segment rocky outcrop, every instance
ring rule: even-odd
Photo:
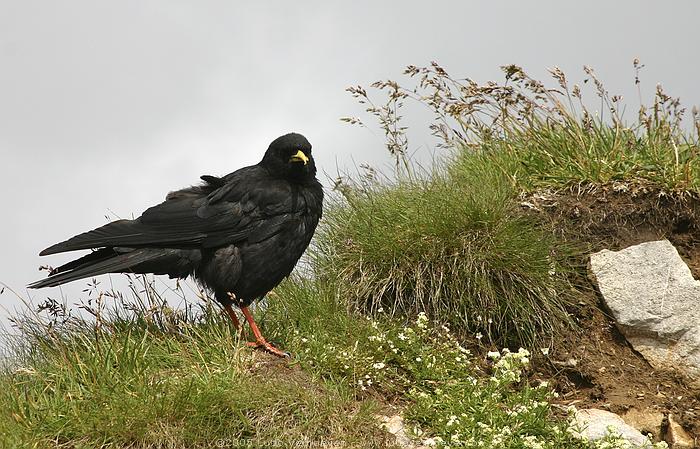
[[[590,263],[592,275],[605,303],[612,313],[620,330],[629,342],[656,370],[681,371],[691,379],[700,379],[700,282],[694,279],[690,270],[680,257],[674,246],[667,239],[635,245],[619,251],[604,250],[591,255]]]

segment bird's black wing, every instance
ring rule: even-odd
[[[170,193],[164,202],[148,209],[136,220],[119,220],[52,246],[39,253],[45,255],[74,250],[107,247],[166,247],[170,248],[215,247],[246,240],[251,237],[256,239],[276,234],[296,214],[301,206],[292,186],[284,181],[271,179],[263,167],[251,166],[239,170],[223,178],[204,177],[206,184]]]

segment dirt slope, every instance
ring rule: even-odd
[[[669,413],[696,437],[700,437],[700,392],[691,390],[684,379],[676,373],[657,372],[628,344],[606,312],[604,307],[589,280],[579,279],[584,288],[578,310],[572,311],[584,332],[572,334],[564,341],[558,343],[548,360],[542,359],[536,368],[541,376],[553,376],[562,395],[561,402],[579,407],[597,407],[621,414],[631,409]],[[674,244],[696,278],[700,280],[700,199],[695,195],[664,192],[647,187],[616,184],[583,191],[575,190],[564,192],[541,192],[522,198],[523,209],[547,220],[558,234],[573,242],[580,243],[585,254],[605,248],[616,250],[647,241],[667,238]]]

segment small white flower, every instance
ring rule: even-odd
[[[481,332],[477,332],[475,336],[475,337],[477,340],[481,340],[483,337],[482,333]]]
[[[384,311],[383,307],[379,307],[377,310],[378,313],[383,313]]]
[[[432,437],[424,440],[423,445],[431,447],[436,446],[440,443],[443,443],[444,440],[441,437],[437,436],[436,437]]]
[[[549,348],[548,348],[544,347],[546,348],[541,348],[540,350],[542,354],[546,356],[549,355]]]
[[[501,357],[501,356],[500,352],[496,351],[490,351],[487,353],[487,357],[493,359],[497,359]]]
[[[420,329],[426,329],[428,320],[426,315],[425,314],[421,312],[416,322],[417,327]]]
[[[417,362],[421,362],[422,360],[422,358],[420,357],[416,357],[415,360]]]
[[[377,362],[379,363],[374,363],[373,366],[374,369],[383,369],[385,366],[385,364],[381,362]]]

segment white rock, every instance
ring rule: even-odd
[[[694,279],[690,270],[680,257],[677,251],[668,240],[646,242],[618,251],[604,250],[591,255],[591,269],[604,300],[617,322],[619,329],[634,348],[645,357],[654,368],[660,370],[682,370],[689,378],[700,379],[700,282]]]
[[[623,438],[633,445],[634,448],[651,448],[652,444],[649,439],[634,428],[629,425],[619,416],[611,412],[599,409],[584,409],[575,411],[575,422],[578,429],[578,436],[590,441],[594,441],[602,439],[609,435],[611,428]]]
[[[395,436],[397,445],[403,449],[424,449],[424,446],[418,444],[411,439],[408,434],[405,427],[403,418],[399,415],[390,416],[378,415],[377,417],[384,429]]]

